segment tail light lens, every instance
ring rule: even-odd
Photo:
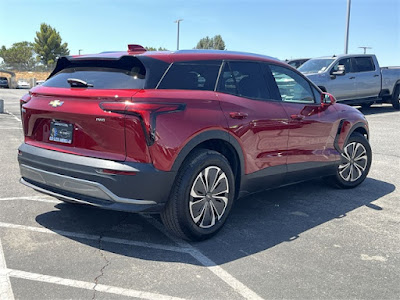
[[[132,102],[128,101],[122,102],[102,102],[98,105],[105,111],[130,115],[134,115],[140,118],[146,137],[148,145],[152,145],[155,139],[156,119],[158,115],[162,114],[179,112],[185,110],[185,104],[175,103],[166,103],[144,102]]]

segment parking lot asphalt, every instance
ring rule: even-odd
[[[375,105],[364,111],[370,124],[373,161],[369,176],[363,184],[352,190],[334,189],[321,179],[256,194],[237,200],[230,217],[222,231],[212,239],[198,243],[187,243],[170,236],[165,230],[158,217],[109,211],[78,205],[67,204],[36,192],[20,184],[17,157],[17,150],[23,139],[19,113],[19,98],[28,91],[0,89],[0,99],[4,100],[5,113],[0,115],[0,299],[244,299],[399,299],[400,291],[400,138],[399,126],[400,112],[387,105]]]

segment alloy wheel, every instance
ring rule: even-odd
[[[348,182],[353,182],[359,179],[363,174],[366,169],[368,164],[368,160],[367,151],[365,147],[360,143],[356,142],[353,142],[346,145],[342,154],[342,163],[339,167],[339,174],[342,179]]]
[[[227,175],[222,170],[222,169],[216,166],[209,166],[202,170],[197,176],[194,181],[190,192],[189,209],[191,217],[194,223],[201,228],[209,228],[215,225],[216,222],[221,219],[225,212],[225,210],[228,204],[229,186]]]

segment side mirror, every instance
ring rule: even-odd
[[[332,70],[331,75],[337,76],[341,76],[346,74],[345,66],[343,65],[338,65],[337,70]]]
[[[336,103],[336,99],[335,98],[332,94],[328,93],[322,93],[321,96],[321,105],[324,106],[328,106],[333,104]]]

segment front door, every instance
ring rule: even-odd
[[[334,149],[334,141],[336,134],[338,125],[337,112],[333,105],[323,106],[320,105],[320,93],[302,76],[296,72],[284,67],[270,64],[269,66],[274,77],[282,99],[282,105],[288,116],[290,121],[287,158],[288,172],[300,171],[306,169],[312,169],[329,165],[340,160],[340,154]]]

